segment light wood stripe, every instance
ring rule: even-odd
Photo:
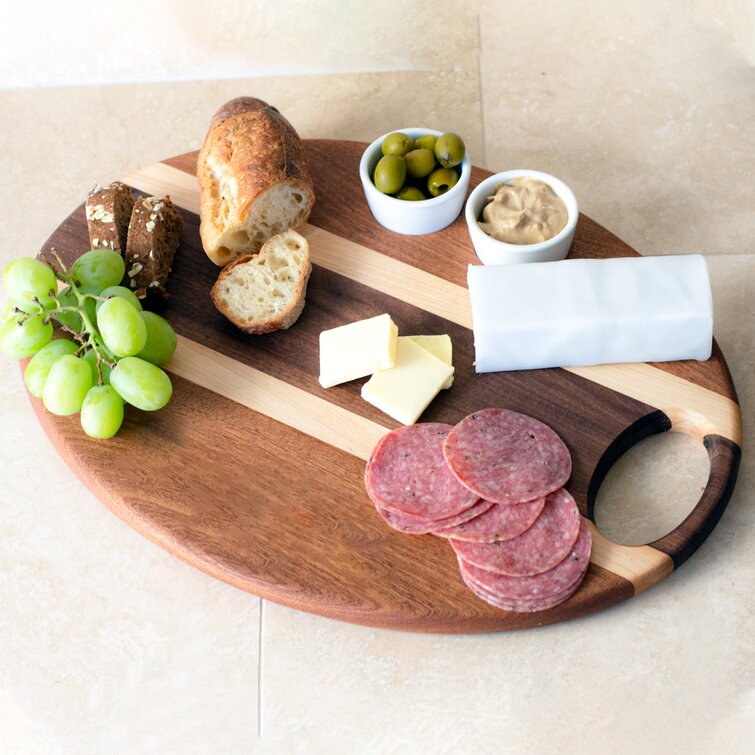
[[[256,369],[206,347],[182,336],[178,336],[178,346],[172,358],[165,366],[168,371],[192,382],[361,459],[367,460],[377,441],[387,432],[387,428]]]
[[[174,168],[164,163],[155,163],[128,174],[121,181],[148,194],[156,196],[162,196],[169,195],[175,204],[198,215],[199,211],[199,186],[196,176]]]
[[[471,306],[467,289],[351,241],[308,224],[302,232],[309,242],[313,262],[322,267],[426,311],[467,328],[472,329]]]
[[[387,428],[350,412],[323,399],[179,335],[177,351],[165,368],[170,372],[365,461],[380,437],[387,432]],[[673,570],[673,562],[668,556],[648,546],[634,547],[621,546],[606,540],[591,523],[593,534],[592,562],[630,581],[638,593],[654,584]]]
[[[309,242],[313,261],[318,265],[470,329],[472,325],[471,311],[467,289],[308,224],[303,231]],[[662,410],[674,421],[675,429],[687,432],[694,425],[696,436],[701,427],[741,445],[742,441],[741,416],[739,406],[730,399],[646,363],[563,368],[569,372]],[[148,193],[160,195],[169,194],[179,206],[198,214],[199,190],[195,176],[162,163],[157,163],[134,172],[123,180]]]
[[[644,363],[614,364],[587,367],[570,367],[564,369],[610,389],[662,410],[674,423],[674,429],[700,436],[697,429],[705,425],[707,434],[716,434],[729,439],[742,446],[742,431],[740,407],[729,398],[677,376]],[[694,415],[698,415],[700,420],[694,421]]]
[[[672,557],[650,546],[626,546],[610,541],[601,534],[593,522],[588,521],[592,534],[591,562],[608,570],[628,580],[633,584],[635,594],[639,594],[668,576],[674,569]]]

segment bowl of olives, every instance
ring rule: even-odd
[[[367,147],[360,161],[360,177],[367,202],[375,219],[388,230],[407,235],[419,235],[432,233],[452,224],[462,211],[471,173],[471,162],[462,139],[457,134],[422,128],[406,128],[382,135]]]

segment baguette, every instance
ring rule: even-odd
[[[299,317],[304,307],[307,283],[312,269],[307,241],[295,231],[289,230],[267,240],[258,254],[244,256],[227,265],[221,272],[212,290],[212,299],[217,309],[236,326],[246,333],[263,334],[290,327]]]
[[[222,266],[244,255],[257,253],[266,240],[291,228],[298,228],[308,219],[314,200],[313,184],[302,142],[291,125],[275,108],[256,98],[242,97],[226,103],[214,116],[199,155],[197,172],[200,188],[200,234],[204,251],[216,265]]]

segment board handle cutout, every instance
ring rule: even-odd
[[[609,471],[620,457],[633,446],[649,436],[669,431],[687,433],[703,444],[708,454],[710,465],[709,475],[703,492],[692,510],[682,522],[664,536],[647,545],[670,556],[676,569],[697,550],[718,523],[729,501],[735,485],[741,457],[741,448],[737,443],[716,433],[714,423],[699,413],[679,408],[657,410],[645,415],[624,430],[608,447],[597,464],[589,484],[587,495],[588,518],[594,522],[595,503],[599,489]]]

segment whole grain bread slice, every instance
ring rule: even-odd
[[[244,256],[227,265],[221,272],[212,289],[212,299],[217,309],[236,326],[246,333],[263,334],[290,327],[299,317],[304,307],[307,283],[312,269],[307,240],[295,231],[288,230],[267,240],[258,253]]]
[[[125,257],[126,267],[126,283],[140,299],[147,298],[167,299],[166,284],[180,239],[183,226],[183,218],[168,196],[163,198],[149,197],[140,198],[135,202],[129,226]]]
[[[121,182],[114,182],[106,186],[95,186],[86,199],[85,211],[90,242],[92,248],[109,248],[123,255],[126,248],[129,223],[131,217],[134,201],[131,188]]]

